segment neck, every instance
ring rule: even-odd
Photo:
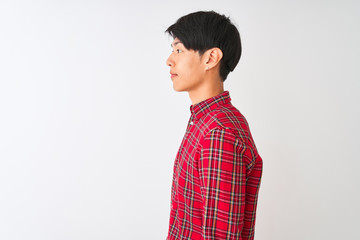
[[[224,88],[223,83],[222,81],[214,81],[213,84],[211,84],[203,86],[199,89],[198,89],[191,91],[188,92],[193,105],[212,97],[216,96],[224,92]]]

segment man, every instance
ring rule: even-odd
[[[167,239],[172,240],[204,239],[208,240],[223,239],[246,240],[254,238],[255,217],[258,194],[262,172],[262,160],[258,153],[245,118],[231,103],[229,92],[224,90],[223,84],[229,72],[234,70],[240,58],[241,52],[241,45],[239,32],[229,19],[223,15],[212,12],[195,12],[182,17],[165,31],[174,38],[172,45],[173,50],[166,63],[169,67],[174,90],[179,91],[187,91],[192,102],[190,108],[191,114],[185,134],[174,163],[174,171],[171,195],[171,208],[168,234]]]

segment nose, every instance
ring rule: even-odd
[[[174,62],[172,58],[172,54],[169,54],[171,55],[167,58],[166,63],[167,66],[172,67],[174,66]]]

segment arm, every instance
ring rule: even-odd
[[[202,146],[200,159],[198,164],[201,189],[203,200],[203,213],[202,217],[203,237],[204,240],[234,239],[240,239],[243,226],[245,210],[246,176],[246,166],[244,154],[246,148],[244,144],[236,138],[234,134],[229,129],[214,129],[205,136]]]

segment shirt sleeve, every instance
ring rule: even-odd
[[[234,239],[240,239],[244,221],[246,184],[246,164],[243,155],[246,147],[240,139],[236,138],[232,131],[228,129],[214,129],[205,136],[202,145],[201,154],[198,166],[203,203],[202,225],[203,237],[204,240]]]

